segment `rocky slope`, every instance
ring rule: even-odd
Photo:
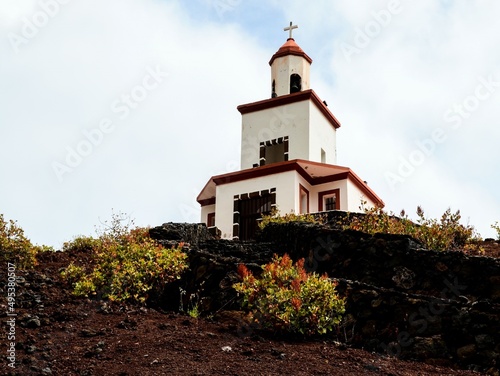
[[[372,237],[357,233],[344,233],[323,227],[292,225],[275,228],[263,233],[258,243],[240,243],[213,239],[202,225],[166,224],[151,230],[151,235],[167,245],[188,241],[191,269],[182,280],[166,289],[162,296],[152,297],[147,308],[72,297],[69,286],[60,278],[60,270],[71,262],[82,265],[90,263],[89,255],[83,252],[42,254],[35,270],[28,272],[17,271],[15,333],[15,368],[8,367],[8,361],[2,362],[0,374],[13,375],[363,375],[499,375],[498,285],[499,259],[458,254],[439,254],[421,249],[420,245],[404,237]],[[296,257],[305,257],[311,270],[329,273],[339,280],[338,291],[348,297],[348,313],[345,325],[331,336],[304,341],[296,338],[277,337],[245,322],[231,286],[237,279],[235,269],[239,263],[245,263],[256,272],[273,254],[286,252]],[[179,312],[179,306],[188,307],[191,293],[209,317],[195,319]],[[0,282],[2,322],[7,320],[6,281]],[[2,344],[9,343],[5,329],[1,334]],[[492,255],[497,249],[498,243],[490,243]],[[3,359],[8,348],[4,344]],[[179,287],[187,292],[182,296]],[[440,293],[448,286],[443,297]]]

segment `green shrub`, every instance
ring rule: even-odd
[[[71,241],[63,243],[63,247],[62,250],[66,252],[72,252],[70,251],[81,252],[91,252],[96,249],[99,245],[99,240],[91,237],[85,236],[78,236]]]
[[[144,303],[148,297],[155,289],[159,289],[165,284],[179,278],[183,271],[188,267],[186,253],[182,252],[183,243],[176,248],[167,249],[150,238],[148,228],[135,228],[130,230],[128,225],[122,226],[117,216],[113,215],[112,225],[105,230],[101,232],[98,239],[80,237],[66,244],[64,250],[79,249],[91,252],[94,267],[88,273],[82,268],[70,264],[61,274],[74,286],[74,294],[80,296],[98,295],[111,300]]]
[[[270,214],[266,214],[262,215],[262,219],[259,223],[259,228],[263,229],[270,223],[281,223],[298,222],[319,223],[319,224],[324,222],[323,217],[319,217],[312,214],[301,214],[289,213],[282,216],[281,217],[279,209],[273,208]]]
[[[178,278],[187,266],[186,261],[187,256],[180,248],[174,249],[165,249],[151,240],[139,243],[121,244],[108,244],[98,251],[97,255],[96,266],[93,271],[75,283],[75,294],[80,295],[87,295],[99,292],[105,298],[118,301],[128,301],[144,303],[153,289]]]
[[[61,272],[61,276],[71,284],[74,285],[75,283],[83,278],[85,274],[85,270],[83,267],[77,266],[72,262]]]
[[[53,249],[51,247],[41,246],[36,246],[31,243],[29,239],[25,237],[23,229],[17,225],[16,221],[12,220],[5,220],[3,214],[0,214],[0,257],[3,262],[15,263],[17,269],[29,269],[36,265],[36,256],[39,252],[51,250]]]
[[[264,266],[260,277],[256,278],[244,265],[240,265],[238,271],[243,281],[233,286],[237,292],[243,295],[243,305],[250,309],[253,320],[263,327],[285,332],[299,333],[307,335],[317,334],[324,334],[333,329],[340,321],[345,309],[345,301],[337,296],[334,283],[325,276],[307,273],[304,268],[304,259],[300,260],[293,265],[292,261],[286,253],[283,257],[274,256],[272,262]]]
[[[460,248],[466,248],[475,247],[479,238],[476,234],[473,226],[465,226],[460,223],[461,216],[459,211],[452,213],[450,209],[446,210],[439,220],[426,218],[420,205],[416,211],[418,218],[416,223],[409,219],[404,210],[400,212],[400,217],[396,217],[393,213],[388,213],[378,207],[369,209],[365,209],[365,215],[361,216],[346,217],[342,224],[344,229],[351,229],[360,231],[371,234],[380,233],[384,233],[408,235],[422,242],[426,248],[436,250],[450,250]]]

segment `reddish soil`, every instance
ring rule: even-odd
[[[281,375],[479,375],[475,372],[434,365],[400,360],[350,347],[330,340],[312,340],[304,341],[274,337],[269,334],[254,332],[245,326],[240,312],[218,312],[212,319],[202,318],[196,319],[176,313],[160,312],[154,309],[129,306],[73,297],[68,285],[59,277],[60,270],[71,262],[89,263],[84,253],[43,253],[35,270],[30,272],[17,271],[16,368],[9,368],[6,362],[2,362],[0,374],[5,375]],[[2,294],[0,308],[5,324],[7,310],[4,283],[0,283]],[[7,333],[2,329],[1,337],[3,361],[7,350]],[[494,242],[488,245],[492,252],[499,252],[500,246]]]

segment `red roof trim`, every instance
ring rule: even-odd
[[[238,106],[237,110],[242,114],[250,113],[276,107],[307,100],[311,100],[328,120],[335,129],[339,128],[341,124],[318,96],[312,89],[308,89],[308,90],[281,96]]]
[[[288,161],[286,162],[281,162],[254,168],[239,171],[213,177],[212,179],[216,185],[221,185],[255,178],[265,176],[296,170],[298,166],[292,161]],[[309,175],[303,171],[301,171],[305,174],[304,178]]]
[[[385,204],[367,185],[363,180],[352,171],[350,171],[350,174],[352,178],[351,180],[360,190],[364,192],[376,203],[382,208],[386,205]]]
[[[215,197],[211,197],[213,198],[198,200],[198,201],[202,207],[203,206],[214,205],[216,203],[216,199]]]
[[[207,199],[202,199],[200,198],[205,191],[210,185],[212,181],[212,178],[210,178],[210,179],[205,185],[198,196],[197,196],[196,200],[201,204],[202,202],[206,200]],[[215,195],[213,198],[215,199]],[[204,206],[203,204],[202,206]]]
[[[331,182],[333,181],[337,181],[347,179],[349,176],[349,171],[345,171],[347,172],[338,173],[338,174],[315,178],[314,183],[315,181],[314,185],[317,185]]]
[[[352,182],[363,192],[378,206],[382,208],[386,205],[385,204],[365,182],[351,170],[349,172],[349,177]]]
[[[212,177],[205,187],[212,181],[216,185],[221,185],[255,178],[265,176],[291,171],[295,171],[301,175],[310,185],[317,185],[347,179],[351,181],[378,206],[384,207],[385,204],[366,183],[347,167],[328,165],[322,163],[303,160],[292,160],[239,171],[216,176]],[[313,166],[331,166],[344,171],[316,178],[310,176],[299,164],[305,164]],[[203,206],[202,202],[207,202],[211,199],[197,200]]]
[[[289,55],[293,55],[302,57],[311,64],[312,60],[298,45],[293,38],[289,38],[272,57],[269,63],[271,66],[275,59]]]

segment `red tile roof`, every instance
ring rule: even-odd
[[[298,159],[290,161],[281,162],[220,175],[214,176],[209,180],[197,198],[197,201],[202,205],[214,204],[215,190],[216,186],[275,174],[294,170],[297,172],[312,185],[322,184],[335,181],[347,179],[352,182],[378,206],[384,207],[385,205],[381,198],[358,176],[349,168],[341,166]]]
[[[273,65],[272,64],[276,58],[283,57],[283,56],[292,55],[304,57],[310,64],[312,63],[312,59],[300,48],[293,38],[289,38],[272,57],[269,63],[269,65]]]

